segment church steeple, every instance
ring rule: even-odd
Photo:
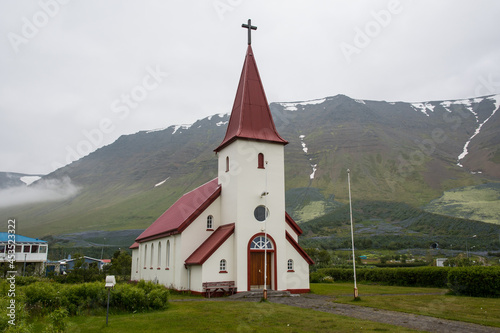
[[[251,46],[249,43],[247,50],[246,56],[229,122],[224,140],[214,151],[218,152],[238,138],[275,143],[286,145],[288,142],[279,135],[276,129],[270,110],[257,67]]]

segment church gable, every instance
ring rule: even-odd
[[[170,235],[180,233],[184,230],[208,207],[220,196],[221,191],[221,187],[218,183],[218,178],[215,179],[185,194],[178,200],[166,211],[149,227],[135,240],[139,243],[150,240],[156,239]]]

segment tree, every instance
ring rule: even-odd
[[[130,278],[131,271],[131,267],[132,259],[129,253],[124,250],[118,250],[113,254],[113,258],[111,260],[111,265],[108,271],[109,273],[118,277],[122,279],[122,280],[126,280]]]

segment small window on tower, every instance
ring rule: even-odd
[[[229,156],[227,156],[226,159],[226,172],[230,171],[229,170]]]
[[[210,214],[207,218],[207,230],[213,230],[213,216],[211,215]]]
[[[258,167],[259,169],[263,169],[265,168],[264,165],[264,155],[263,153],[259,153],[258,156]]]

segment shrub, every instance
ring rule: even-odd
[[[407,286],[436,287],[447,287],[447,275],[448,269],[439,267],[420,267],[418,268],[363,268],[356,271],[357,281],[376,282],[380,282],[388,285]],[[352,281],[354,273],[352,269],[333,268],[320,269],[316,272],[311,274],[311,282],[324,282],[325,278],[329,277],[335,281]]]
[[[55,309],[60,307],[62,303],[62,296],[58,290],[50,283],[36,282],[25,287],[26,306],[33,312],[39,312],[42,314],[49,312]]]
[[[431,267],[409,268],[376,268],[370,269],[366,268],[357,270],[357,281],[362,282],[375,282],[398,286],[408,286],[431,287],[441,288],[448,287],[453,294],[461,295],[483,297],[500,297],[500,267],[491,266],[493,267],[473,266],[475,267]],[[329,279],[345,282],[353,280],[353,269],[329,268],[324,268],[310,274],[310,281],[314,283],[323,282],[328,282]]]
[[[473,296],[480,297],[500,297],[500,268],[496,267],[488,267],[477,266],[473,267],[465,267],[455,268],[449,271],[448,278],[448,286],[451,292],[457,295]]]
[[[90,282],[92,283],[87,283],[63,286],[61,293],[65,306],[71,315],[74,315],[84,310],[89,311],[100,309],[106,306],[107,296],[106,291],[102,283],[96,282]]]
[[[49,315],[50,325],[48,331],[51,332],[58,333],[65,332],[67,327],[67,322],[68,312],[67,310],[63,308],[58,308],[60,309],[55,310]]]

